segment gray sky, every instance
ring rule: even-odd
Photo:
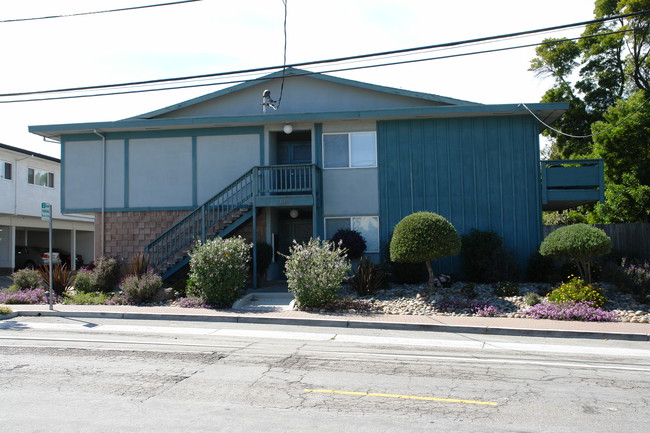
[[[284,7],[281,0],[204,0],[195,3],[125,12],[0,24],[2,67],[0,74],[0,94],[202,74],[282,64]],[[593,0],[468,0],[455,2],[435,0],[288,0],[287,62],[292,63],[427,45],[546,27],[593,19]],[[366,82],[485,103],[537,102],[550,85],[527,70],[535,48],[527,48],[504,52],[337,73],[333,75]],[[58,101],[0,104],[0,142],[59,157],[59,147],[27,132],[28,125],[107,121],[130,117],[223,88],[215,87]],[[0,20],[95,11],[164,2],[168,0],[21,0],[0,3]],[[434,56],[538,42],[547,37],[577,36],[583,30],[577,29],[513,40],[505,42],[419,55]],[[324,68],[304,68],[318,71]]]

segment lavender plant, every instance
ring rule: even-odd
[[[128,275],[122,281],[119,286],[127,300],[128,303],[135,305],[151,301],[156,293],[156,291],[162,287],[162,278],[154,272],[153,268],[149,268],[145,273]]]
[[[190,271],[187,290],[189,295],[200,298],[206,303],[217,308],[230,308],[234,302],[244,294],[250,256],[251,244],[246,243],[244,239],[239,237],[224,239],[219,237],[204,243],[199,242],[190,253]]]
[[[533,306],[524,312],[527,316],[538,319],[547,319],[577,321],[602,322],[615,322],[619,320],[618,314],[612,311],[607,311],[588,302],[545,302]]]
[[[350,263],[343,253],[340,245],[335,245],[328,241],[322,241],[318,239],[311,239],[304,244],[293,243],[285,265],[285,272],[289,289],[295,296],[297,307],[301,309],[312,308],[321,308],[334,301],[345,277],[350,268]]]
[[[42,288],[35,289],[25,289],[12,292],[0,292],[0,303],[5,304],[44,304],[49,303],[49,291]],[[55,294],[53,297],[53,303],[61,303],[61,298]]]

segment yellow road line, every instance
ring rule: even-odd
[[[367,396],[378,397],[393,398],[432,401],[455,403],[459,403],[480,405],[497,406],[499,403],[486,401],[478,401],[458,399],[452,399],[433,397],[412,396],[406,395],[385,394],[381,393],[358,392],[348,391],[342,391],[323,389],[304,389],[304,392],[337,394],[348,395]]]

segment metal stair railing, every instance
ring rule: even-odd
[[[204,242],[208,236],[208,232],[231,213],[241,208],[249,208],[252,204],[254,193],[253,185],[256,168],[253,168],[232,183],[171,227],[152,242],[145,247],[145,253],[153,267],[157,268],[171,258],[178,254],[185,255],[195,241],[199,239]]]

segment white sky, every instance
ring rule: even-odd
[[[1,57],[0,94],[202,74],[282,64],[284,3],[280,0],[204,0],[196,3],[106,14],[24,22],[0,23]],[[420,46],[546,27],[593,19],[593,0],[467,0],[454,2],[446,0],[288,0],[288,29],[287,62],[292,63]],[[337,73],[333,75],[366,82],[485,103],[537,102],[551,83],[539,79],[528,70],[534,47],[504,52]],[[46,142],[26,130],[29,125],[109,121],[123,119],[217,90],[223,87],[204,88],[59,101],[0,104],[0,142],[58,157],[60,145]],[[165,2],[170,0],[21,0],[0,2],[0,20],[94,11]],[[546,37],[577,36],[580,29],[470,48],[474,50],[537,42]],[[434,56],[461,52],[457,50],[438,52]]]

